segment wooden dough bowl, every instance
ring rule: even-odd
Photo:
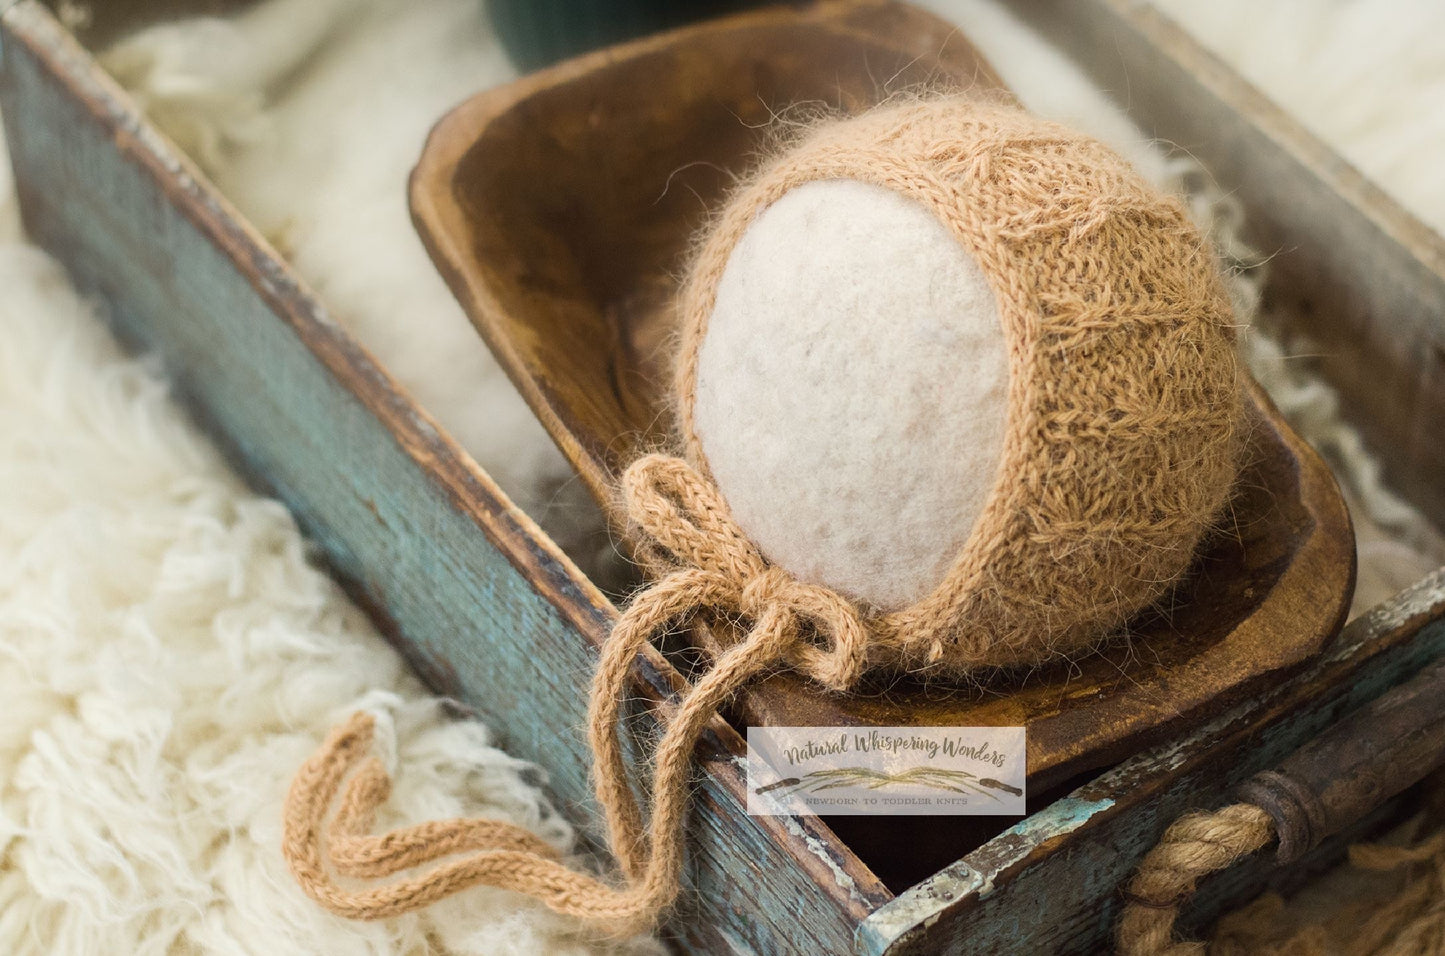
[[[434,259],[479,331],[604,509],[609,508],[614,480],[639,449],[657,445],[667,433],[665,353],[677,280],[694,233],[766,142],[771,128],[798,105],[856,112],[893,93],[921,86],[1002,89],[994,71],[951,25],[897,3],[828,3],[752,13],[591,54],[469,99],[438,123],[412,178],[413,217]],[[1100,769],[1190,726],[1300,667],[1339,631],[1349,603],[1355,570],[1352,526],[1332,476],[1256,386],[1250,386],[1250,462],[1238,483],[1226,530],[1208,542],[1185,581],[1157,608],[1132,621],[1127,634],[1084,659],[1023,674],[1000,674],[969,688],[897,681],[848,697],[828,696],[795,674],[778,674],[744,692],[731,717],[744,725],[1026,725],[1031,793],[1042,797],[1081,774]]]

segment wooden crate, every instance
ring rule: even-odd
[[[472,705],[505,734],[511,752],[549,767],[559,804],[576,821],[594,821],[580,724],[594,653],[617,613],[610,603],[343,329],[268,245],[140,114],[37,0],[20,0],[0,16],[0,98],[27,225],[35,239],[62,259],[81,286],[103,298],[124,341],[162,356],[179,394],[256,485],[286,501],[340,578],[432,686]],[[1185,808],[1223,803],[1227,790],[1445,651],[1445,573],[1434,574],[1352,624],[1303,672],[1177,739],[1079,784],[917,885],[886,887],[860,855],[815,818],[750,818],[745,811],[738,733],[719,720],[700,749],[688,902],[669,925],[682,949],[695,952],[1088,953],[1104,945],[1119,905],[1117,888],[1165,825]],[[1125,0],[1028,0],[1024,13],[1068,29],[1096,70],[1128,71],[1130,100],[1147,117],[1195,116],[1199,141],[1182,136],[1242,198],[1279,247],[1272,294],[1311,300],[1317,334],[1368,356],[1368,370],[1331,369],[1348,395],[1375,389],[1381,397],[1361,404],[1361,425],[1376,439],[1400,485],[1440,517],[1439,454],[1420,429],[1445,398],[1437,366],[1444,299],[1438,242],[1180,34]],[[1206,884],[1192,915],[1197,923],[1272,877],[1261,859]],[[649,651],[639,662],[640,709],[663,714],[681,678],[661,656]],[[1337,840],[1313,854],[1317,864],[1339,855]]]

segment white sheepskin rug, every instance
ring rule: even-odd
[[[333,723],[357,707],[374,711],[397,784],[384,825],[457,815],[495,815],[525,824],[559,847],[573,839],[538,787],[542,774],[496,750],[485,727],[429,695],[314,564],[281,506],[247,493],[169,400],[153,368],[122,355],[50,261],[22,243],[4,163],[0,166],[0,618],[0,951],[18,953],[575,953],[600,951],[565,921],[518,896],[479,888],[406,918],[371,925],[332,918],[298,893],[280,857],[280,804],[292,774]],[[393,371],[529,511],[585,562],[599,523],[561,459],[502,375],[432,269],[408,222],[403,184],[428,126],[457,99],[511,76],[475,0],[267,0],[237,20],[163,25],[111,51],[106,62]],[[1031,106],[1116,143],[1153,179],[1189,188],[1199,217],[1240,264],[1253,253],[1233,246],[1239,212],[1193,168],[1166,160],[1063,60],[985,0],[935,0],[931,5],[964,24]],[[1253,368],[1308,438],[1325,449],[1354,496],[1362,544],[1362,602],[1378,601],[1437,562],[1425,533],[1400,538],[1418,516],[1379,485],[1376,470],[1338,414],[1338,399],[1264,335],[1248,340]],[[1236,280],[1236,302],[1253,315],[1260,272]],[[655,951],[656,943],[641,939],[620,950]]]
[[[17,954],[179,953],[356,954],[541,954],[606,952],[577,935],[577,926],[516,894],[477,888],[414,915],[376,924],[333,918],[299,892],[281,858],[281,804],[292,775],[333,724],[358,708],[377,714],[383,752],[397,779],[386,825],[463,815],[497,816],[525,825],[557,847],[571,847],[573,834],[539,789],[545,775],[497,749],[487,728],[426,691],[314,562],[284,507],[246,491],[172,402],[154,368],[122,354],[52,261],[20,242],[7,168],[0,178],[0,542],[0,953]],[[643,941],[617,950],[654,951]]]
[[[1445,145],[1445,5],[1435,0],[1235,0],[1153,0],[1163,10],[1435,230],[1445,234],[1445,180],[1440,157]]]
[[[543,528],[593,576],[617,571],[600,513],[566,461],[504,374],[439,275],[411,224],[405,186],[432,124],[471,93],[512,79],[516,74],[494,36],[480,0],[264,0],[232,20],[202,19],[157,25],[107,50],[101,61],[175,141],[200,163],[221,191],[266,235],[353,334]]]

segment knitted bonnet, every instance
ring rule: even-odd
[[[896,192],[928,208],[980,267],[994,291],[1010,372],[1003,442],[993,485],[961,550],[931,591],[909,606],[865,612],[868,666],[961,673],[983,667],[1037,663],[1082,651],[1160,596],[1181,575],[1226,497],[1237,469],[1238,388],[1232,315],[1213,257],[1179,202],[1152,189],[1124,161],[1098,142],[1010,107],[963,97],[887,106],[850,120],[819,126],[736,192],[702,246],[682,294],[680,346],[675,384],[682,455],[706,485],[712,474],[694,416],[699,357],[728,258],[759,213],[802,184],[833,180],[861,180]],[[784,489],[778,490],[778,508],[789,507]]]
[[[287,805],[287,847],[293,871],[311,896],[347,916],[394,915],[477,882],[519,890],[612,934],[650,927],[680,891],[689,769],[698,738],[723,704],[747,682],[780,666],[796,668],[832,691],[849,692],[872,670],[924,671],[946,677],[1075,655],[1107,636],[1173,586],[1225,501],[1237,470],[1239,394],[1231,312],[1211,253],[1177,200],[1154,191],[1117,155],[1093,140],[1005,105],[954,96],[890,104],[860,116],[816,125],[735,191],[699,245],[679,300],[680,333],[675,373],[676,454],[644,454],[625,471],[618,490],[633,542],[655,580],[632,599],[605,645],[591,688],[588,737],[596,759],[596,789],[624,880],[619,885],[570,869],[524,830],[494,821],[457,821],[372,839],[360,833],[384,790],[384,772],[365,770],[350,783],[330,835],[333,847],[385,850],[388,874],[465,849],[480,851],[383,889],[351,893],[326,877],[318,847],[327,808],[370,741],[370,720],[360,715],[334,735],[300,774]],[[699,368],[724,275],[739,244],[764,211],[807,183],[850,181],[889,191],[926,210],[976,266],[991,289],[1008,377],[996,464],[957,552],[915,600],[893,607],[849,594],[772,560],[737,521],[710,464],[708,436],[697,427]],[[691,620],[712,625],[713,659],[676,703],[656,750],[650,813],[645,818],[625,765],[618,721],[633,662],[654,636]],[[779,420],[783,435],[808,423]],[[785,489],[778,489],[776,508],[791,507]]]

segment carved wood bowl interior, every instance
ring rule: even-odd
[[[604,509],[610,507],[612,482],[636,452],[665,438],[669,416],[662,394],[677,278],[695,231],[766,142],[774,118],[799,103],[857,112],[895,91],[926,85],[999,89],[995,73],[952,25],[897,3],[837,2],[747,14],[588,55],[469,99],[436,126],[411,182],[412,215],[432,256],[481,334]],[[1040,795],[1210,717],[1266,682],[1278,680],[1323,648],[1343,623],[1353,586],[1354,546],[1348,515],[1331,474],[1254,385],[1249,404],[1250,463],[1238,483],[1225,531],[1212,537],[1186,579],[1158,608],[1139,616],[1121,637],[1086,658],[1021,674],[997,674],[968,687],[926,685],[902,678],[847,697],[829,696],[794,674],[776,674],[746,691],[731,715],[743,724],[1026,725],[1031,793]]]

